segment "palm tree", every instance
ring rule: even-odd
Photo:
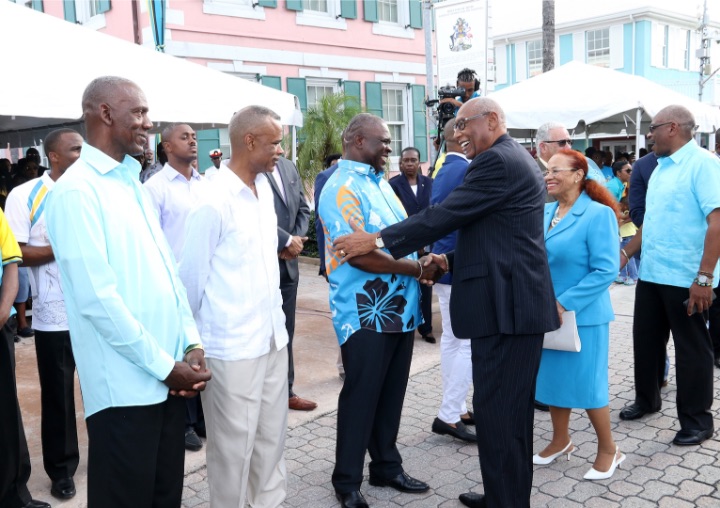
[[[340,93],[324,95],[316,105],[308,109],[304,117],[303,126],[299,134],[298,161],[298,168],[302,179],[307,187],[312,187],[316,175],[323,170],[323,160],[330,154],[342,152],[341,134],[352,117],[361,112],[357,98]]]

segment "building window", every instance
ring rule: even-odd
[[[258,0],[203,0],[203,13],[208,14],[219,15],[252,19],[265,20],[265,8],[258,4]]]
[[[408,126],[405,113],[406,109],[406,90],[404,85],[400,86],[383,85],[382,93],[383,111],[383,118],[387,124],[391,135],[392,141],[391,147],[393,157],[399,157],[401,153],[402,148],[406,146]]]
[[[610,45],[609,28],[605,29],[586,31],[587,63],[604,67],[609,67],[610,63]]]
[[[662,67],[668,67],[669,55],[669,26],[665,24],[664,29],[663,36],[662,59]]]
[[[97,29],[106,27],[106,22],[103,9],[102,4],[108,2],[101,2],[101,0],[75,0],[75,5],[76,21],[90,28]]]
[[[398,23],[398,0],[377,0],[378,12],[378,19],[382,22]]]
[[[542,43],[541,39],[534,41],[527,42],[528,73],[528,77],[532,77],[542,73],[543,60]]]
[[[329,80],[314,80],[311,78],[306,79],[307,87],[307,108],[311,108],[316,106],[324,96],[333,94],[338,92],[338,85],[337,80],[327,81]]]
[[[341,17],[341,0],[302,0],[302,10],[298,11],[296,15],[296,21],[297,25],[313,26],[325,28],[332,28],[345,30],[347,27],[345,18]]]
[[[373,34],[413,39],[415,38],[414,30],[410,28],[410,2],[406,0],[377,0],[377,22],[373,24]]]

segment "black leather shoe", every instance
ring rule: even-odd
[[[680,446],[684,446],[699,445],[703,442],[713,437],[714,432],[712,428],[707,430],[682,430],[678,432],[673,440],[673,444]]]
[[[336,492],[336,497],[341,504],[341,508],[369,508],[368,504],[360,491],[359,490],[348,493],[343,494]]]
[[[206,426],[204,422],[200,423],[199,423],[194,426],[196,433],[199,437],[205,438],[207,437]]]
[[[51,505],[45,502],[40,501],[36,500],[31,500],[30,502],[26,504],[23,508],[51,508]]]
[[[483,494],[479,494],[470,492],[466,493],[460,494],[459,499],[462,504],[469,507],[474,508],[487,508],[487,503]]]
[[[436,343],[436,339],[430,332],[429,334],[423,335],[422,336],[423,339],[428,343],[434,344]]]
[[[622,410],[619,415],[621,420],[635,420],[640,418],[648,414],[653,413],[658,411],[647,411],[638,404],[637,403],[633,403]]]
[[[549,410],[549,406],[542,403],[536,400],[534,402],[534,408],[541,411],[548,412]]]
[[[369,479],[369,484],[373,486],[385,487],[386,486],[391,487],[401,492],[410,493],[422,493],[429,490],[429,485],[421,481],[411,477],[406,472],[402,472],[392,479],[385,479],[374,477],[371,475]]]
[[[432,425],[432,432],[441,435],[449,435],[458,439],[469,442],[477,442],[477,438],[475,434],[468,431],[466,426],[460,421],[456,422],[454,427],[439,419],[440,418],[435,418]]]
[[[51,494],[55,497],[59,499],[70,499],[76,495],[76,490],[74,482],[72,478],[65,478],[61,479],[52,481]]]
[[[468,417],[464,418],[461,418],[461,421],[464,425],[469,426],[467,425],[473,426],[475,425],[474,414],[472,411],[467,411]]]
[[[197,451],[201,449],[203,445],[202,442],[195,431],[193,427],[187,427],[185,433],[185,449],[192,451]]]

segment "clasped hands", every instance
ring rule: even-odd
[[[291,243],[287,246],[282,249],[279,254],[280,259],[287,260],[297,258],[302,251],[304,247],[304,243],[308,240],[308,237],[291,236]]]
[[[446,255],[430,253],[418,259],[422,267],[422,271],[419,280],[420,283],[431,286],[445,274],[449,271]]]
[[[209,369],[207,369],[203,349],[193,349],[185,355],[184,362],[176,361],[172,370],[164,382],[170,389],[170,395],[188,398],[195,397],[199,392],[205,389],[207,381],[211,379],[212,375]]]

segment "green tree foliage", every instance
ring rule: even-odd
[[[316,175],[323,170],[323,160],[330,154],[342,152],[341,134],[353,116],[362,111],[355,97],[348,96],[343,93],[324,95],[315,106],[308,109],[304,117],[303,126],[299,133],[298,160],[297,164],[300,175],[307,188],[312,188]]]

